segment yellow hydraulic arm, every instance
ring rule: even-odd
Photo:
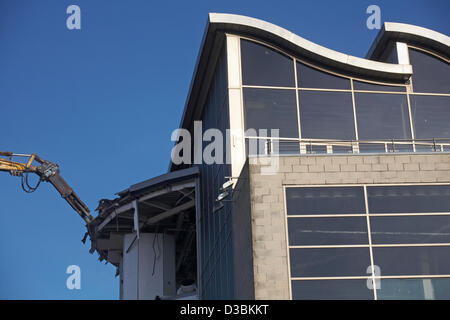
[[[22,177],[22,188],[27,192],[34,192],[42,181],[50,182],[75,211],[79,214],[88,225],[93,219],[88,208],[80,199],[73,190],[59,174],[59,166],[49,161],[42,159],[35,154],[15,154],[11,152],[4,152],[0,151],[0,171],[4,171],[8,172],[12,175]],[[31,187],[28,182],[28,173],[34,173],[38,175],[40,179],[36,186]],[[26,163],[13,161],[13,157],[22,157],[26,159]],[[33,165],[33,162],[36,162],[40,165]]]

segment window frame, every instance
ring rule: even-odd
[[[370,214],[368,204],[368,195],[367,188],[374,186],[386,187],[397,186],[450,186],[450,183],[417,183],[369,184],[329,184],[307,185],[301,184],[283,185],[284,217],[287,263],[290,300],[292,300],[292,281],[336,280],[346,280],[359,279],[372,280],[372,284],[385,279],[427,279],[432,278],[441,279],[446,279],[450,278],[450,274],[442,274],[402,275],[376,275],[374,272],[376,264],[374,265],[373,248],[404,247],[450,247],[450,243],[437,243],[385,244],[373,244],[371,238],[370,218],[373,217],[399,216],[403,217],[412,216],[418,216],[441,215],[450,216],[450,212],[428,213],[382,213]],[[291,272],[290,249],[301,248],[362,248],[369,248],[371,261],[372,273],[366,276],[316,277],[293,277]],[[297,246],[289,244],[289,234],[288,223],[289,219],[308,218],[333,218],[336,217],[366,217],[367,221],[368,237],[368,245],[305,245]],[[327,214],[319,215],[315,214],[309,215],[289,215],[287,209],[286,189],[290,188],[321,188],[325,187],[362,187],[364,192],[366,214]],[[373,289],[374,300],[378,300],[376,285]]]

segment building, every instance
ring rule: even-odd
[[[93,252],[97,251],[102,259],[116,265],[121,279],[121,299],[183,298],[216,299],[450,299],[450,37],[418,26],[395,23],[385,23],[365,59],[346,55],[312,43],[278,26],[256,19],[237,15],[212,13],[209,17],[180,126],[192,135],[190,156],[198,160],[210,142],[197,132],[201,120],[201,133],[216,127],[226,136],[222,159],[213,163],[171,163],[168,173],[134,185],[119,193],[115,200],[101,200],[98,217],[89,229]]]

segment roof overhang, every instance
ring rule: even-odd
[[[378,60],[382,60],[389,47],[396,42],[403,42],[430,50],[450,58],[450,37],[441,33],[425,28],[413,25],[401,23],[385,22],[368,52],[366,56],[367,59]]]
[[[412,73],[412,66],[406,65],[383,63],[353,56],[329,49],[307,40],[283,28],[268,22],[254,18],[239,15],[215,13],[209,13],[209,26],[210,32],[219,31],[247,35],[265,41],[293,54],[294,56],[305,57],[321,65],[328,66],[332,68],[363,75],[390,80],[405,80],[409,78]]]
[[[135,232],[161,232],[169,230],[178,235],[183,228],[190,232],[195,229],[195,215],[196,197],[195,192],[198,182],[199,170],[197,166],[185,169],[167,173],[131,186],[117,194],[117,198],[112,200],[102,199],[97,210],[99,214],[88,226],[88,232],[91,242],[91,253],[98,251],[100,260],[105,260],[117,266],[120,260],[120,255],[122,248],[123,234]],[[181,240],[185,235],[180,235]]]

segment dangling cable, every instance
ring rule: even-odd
[[[21,178],[21,185],[23,190],[28,193],[32,193],[36,191],[40,184],[42,180],[41,178],[34,187],[29,185],[28,178],[28,173],[25,173],[25,175],[22,175]]]

